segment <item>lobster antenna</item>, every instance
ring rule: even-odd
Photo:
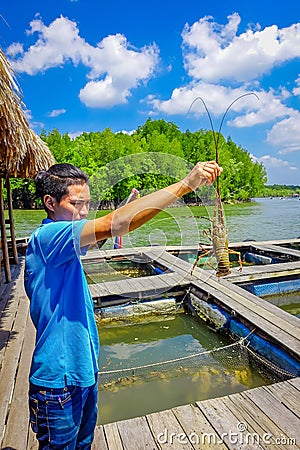
[[[218,164],[218,159],[217,142],[215,132],[211,116],[209,111],[204,100],[203,101],[202,97],[199,96],[195,98],[191,104],[187,113],[188,115],[193,105],[197,100],[201,100],[204,106],[210,122],[212,133],[213,131],[213,137],[216,150],[216,161]]]
[[[233,101],[231,103],[227,108],[225,112],[222,117],[218,131],[217,143],[216,152],[217,153],[218,144],[221,130],[223,125],[223,123],[228,112],[231,108],[235,102],[246,96],[254,95],[257,99],[258,101],[259,99],[259,98],[256,93],[252,92],[248,93],[246,93],[241,95],[238,97]]]
[[[219,153],[218,149],[220,134],[222,129],[223,123],[228,112],[235,102],[246,96],[254,95],[259,101],[259,98],[256,93],[252,92],[251,93],[247,93],[243,94],[238,97],[233,101],[231,103],[227,108],[225,112],[222,117],[218,131],[218,135],[216,139],[216,134],[214,128],[211,116],[209,111],[204,100],[199,96],[195,98],[189,108],[188,113],[189,113],[193,105],[197,100],[201,100],[204,106],[208,116],[213,134],[213,136],[215,147],[216,155],[215,159],[218,164],[219,157]],[[220,189],[219,176],[217,179],[217,192],[219,198],[220,196]]]

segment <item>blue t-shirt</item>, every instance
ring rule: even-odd
[[[30,373],[30,381],[34,384],[51,388],[61,388],[67,385],[86,387],[93,385],[98,371],[98,360],[99,342],[97,329],[94,316],[94,306],[80,259],[80,255],[86,253],[87,248],[80,250],[80,235],[87,220],[71,221],[59,221],[55,222],[50,219],[45,219],[40,227],[34,231],[28,244],[25,267],[25,289],[30,301],[30,312],[32,320],[36,328],[36,341]]]

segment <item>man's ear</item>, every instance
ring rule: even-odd
[[[43,199],[45,205],[48,210],[53,212],[54,210],[54,204],[55,200],[51,195],[47,194],[46,194]]]

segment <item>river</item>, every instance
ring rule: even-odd
[[[300,202],[298,198],[259,198],[250,203],[224,206],[227,227],[229,232],[229,241],[234,242],[251,239],[258,240],[270,240],[296,238],[300,236]],[[151,245],[192,245],[203,239],[202,233],[203,229],[209,229],[211,222],[201,217],[206,216],[212,217],[212,208],[183,206],[176,208],[170,208],[153,219],[148,223],[123,238],[123,247]],[[28,236],[40,223],[45,214],[44,210],[14,210],[15,229],[17,238]],[[104,248],[112,248],[113,244],[109,239]],[[99,211],[96,215],[104,215],[108,211]],[[95,212],[91,211],[89,217],[94,218]]]

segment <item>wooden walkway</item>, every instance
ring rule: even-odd
[[[198,402],[192,405],[179,406],[172,409],[97,427],[93,449],[106,450],[207,449],[300,449],[300,377],[291,380],[260,388],[250,390],[220,398]],[[23,262],[18,266],[13,266],[13,282],[0,285],[0,449],[24,450],[37,448],[37,442],[29,426],[28,408],[27,403],[29,366],[34,343],[34,332],[29,315],[29,304],[23,288]],[[162,252],[156,248],[147,248],[147,257],[158,257],[171,271],[159,277],[164,280],[174,276],[173,281],[189,284],[198,292],[208,295],[220,296],[219,300],[228,302],[227,306],[237,314],[249,318],[254,326],[260,327],[267,326],[271,337],[283,343],[294,354],[299,354],[300,350],[299,320],[251,295],[244,297],[240,288],[226,280],[218,281],[214,278],[202,279],[203,272],[196,270],[195,276],[188,275],[186,268],[190,265],[166,252]],[[145,286],[147,282],[139,280]]]
[[[164,294],[173,295],[181,293],[180,286],[185,287],[195,278],[189,276],[192,266],[179,258],[172,258],[173,255],[192,253],[197,256],[198,246],[168,246],[166,247],[140,247],[137,254],[136,248],[90,252],[83,259],[84,264],[96,262],[107,262],[125,258],[131,259],[137,256],[143,259],[153,261],[167,268],[169,272],[153,277],[133,278],[90,285],[90,289],[95,302],[99,307],[105,304],[113,304],[125,302],[132,299],[154,298]],[[291,243],[300,245],[300,239],[287,240],[252,242],[241,242],[231,243],[229,247],[243,249],[250,249],[250,251],[277,252],[278,256],[287,255],[294,259],[299,259],[281,263],[264,265],[244,266],[241,273],[234,267],[231,274],[221,279],[237,284],[271,278],[275,279],[290,276],[300,276],[300,250],[279,246]],[[197,278],[206,279],[215,279],[213,270],[196,270]]]
[[[279,383],[269,386],[250,390],[220,398],[202,401],[195,404],[179,406],[172,409],[97,427],[93,450],[162,450],[166,449],[177,450],[230,449],[234,450],[243,449],[247,450],[256,449],[300,449],[300,378],[288,381]]]

